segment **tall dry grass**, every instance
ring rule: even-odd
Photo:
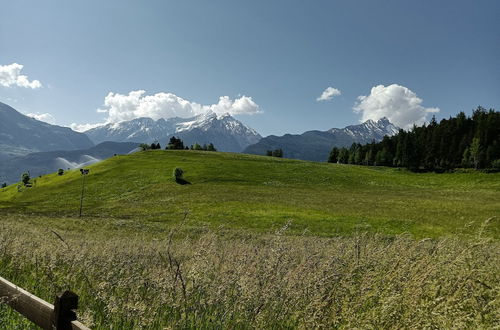
[[[37,231],[10,223],[0,225],[0,275],[49,300],[59,290],[70,288],[81,296],[80,319],[95,329],[235,328],[498,328],[500,318],[499,281],[500,267],[498,242],[478,237],[468,242],[453,238],[434,240],[426,239],[418,241],[406,236],[386,237],[363,234],[352,237],[324,239],[312,237],[286,237],[286,227],[274,234],[261,237],[250,234],[231,235],[208,232],[195,237],[173,233],[162,238],[113,236],[98,233],[90,235],[69,231],[42,235]],[[0,326],[16,324],[4,307],[0,312]]]

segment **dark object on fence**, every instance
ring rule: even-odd
[[[70,291],[66,291],[56,296],[54,305],[50,304],[1,277],[0,278],[0,302],[8,305],[38,326],[43,329],[58,330],[66,329],[81,330],[88,330],[90,329],[76,320],[76,314],[73,310],[77,308],[78,302],[78,296]]]
[[[56,296],[56,299],[54,305],[53,322],[52,322],[56,329],[72,330],[71,321],[75,321],[77,319],[75,311],[78,307],[78,296],[74,293],[70,291],[64,291]]]
[[[84,194],[85,179],[86,177],[89,173],[89,169],[80,169],[80,171],[82,175],[82,186],[80,202],[79,217],[83,216],[82,215],[83,202]]]

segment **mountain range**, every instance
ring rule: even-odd
[[[163,147],[168,144],[170,137],[175,136],[182,139],[185,145],[213,143],[219,151],[236,152],[265,155],[267,150],[283,149],[283,157],[325,162],[332,147],[348,147],[354,142],[362,144],[380,140],[386,135],[394,135],[400,130],[386,118],[375,121],[370,120],[358,125],[352,125],[341,129],[333,128],[327,131],[308,131],[299,135],[270,136],[263,138],[255,131],[228,114],[218,115],[211,111],[191,118],[174,118],[154,120],[150,118],[141,118],[115,123],[104,124],[80,134],[68,128],[42,122],[24,115],[4,103],[0,103],[0,181],[18,181],[21,173],[28,170],[35,176],[55,171],[59,168],[72,168],[82,166],[118,154],[128,153],[142,143],[160,142]]]
[[[331,150],[334,146],[341,147],[348,147],[353,143],[365,144],[374,141],[381,141],[385,135],[391,136],[399,132],[399,128],[394,125],[386,118],[382,118],[377,121],[369,120],[361,124],[348,126],[344,128],[335,128],[325,131],[312,130],[299,135],[286,134],[282,136],[271,135],[262,139],[257,143],[249,146],[242,152],[252,154],[265,155],[267,150],[283,149],[283,157],[298,159],[316,161],[326,161]]]
[[[104,141],[127,142],[140,142],[151,143],[157,141],[163,146],[167,145],[170,137],[175,136],[182,139],[185,145],[189,145],[197,143],[202,144],[206,144],[213,143],[219,151],[234,152],[241,152],[249,145],[257,143],[262,137],[254,130],[246,126],[227,113],[219,116],[210,110],[209,112],[190,118],[171,118],[154,120],[150,118],[139,118],[128,121],[107,124],[83,132],[95,143],[99,143]]]
[[[67,127],[63,127],[46,123],[24,115],[20,113],[8,105],[0,102],[0,160],[28,154],[34,152],[57,150],[72,150],[89,148],[95,145],[85,134],[76,132]]]

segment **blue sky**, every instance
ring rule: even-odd
[[[500,109],[500,1],[233,1],[26,1],[3,1],[0,25],[0,66],[4,66],[4,76],[13,72],[12,62],[24,66],[14,74],[27,75],[27,82],[0,83],[0,101],[11,105],[23,113],[51,114],[50,120],[62,125],[117,121],[153,111],[153,117],[169,116],[173,113],[189,114],[212,109],[228,109],[239,119],[264,135],[302,132],[307,130],[340,127],[385,115],[402,126],[415,122],[420,123],[434,114],[439,118],[455,115],[459,111],[469,112],[478,105]],[[317,100],[328,86],[341,91],[328,100]],[[131,100],[129,92],[144,91]],[[41,86],[29,85],[37,79]]]

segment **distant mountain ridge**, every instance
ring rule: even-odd
[[[335,128],[325,131],[312,130],[299,135],[286,134],[283,136],[277,136],[273,135],[263,138],[257,143],[249,146],[243,151],[244,153],[264,155],[267,150],[282,149],[284,153],[284,157],[298,159],[316,161],[327,161],[329,153],[334,146],[341,147],[347,147],[354,143],[358,143],[365,144],[374,141],[381,141],[385,135],[391,136],[398,133],[399,128],[391,123],[386,117],[377,121],[369,120],[361,124],[348,126],[344,128]]]
[[[11,158],[3,161],[0,167],[0,184],[4,182],[11,183],[19,181],[23,172],[29,172],[32,177],[54,172],[61,168],[65,170],[69,168],[76,168],[89,165],[107,158],[111,157],[115,154],[128,154],[139,146],[139,143],[130,143],[105,142],[88,149],[66,151],[64,150],[32,153],[27,155]]]
[[[86,135],[74,131],[67,127],[63,127],[42,122],[22,114],[10,106],[0,102],[0,159],[5,159],[28,154],[34,152],[58,150],[72,150],[89,148],[95,145]]]
[[[246,147],[257,142],[262,138],[259,133],[243,124],[230,115],[226,114],[219,116],[210,110],[209,112],[190,118],[173,118],[153,120],[154,119],[144,117],[118,123],[108,124],[91,129],[84,132],[94,143],[99,143],[104,141],[127,142],[139,142],[150,143],[155,141],[159,141],[163,148],[166,145],[169,138],[173,136],[179,137],[183,140],[185,145],[190,145],[196,143],[203,144],[213,143],[219,151],[236,152],[240,152]]]

